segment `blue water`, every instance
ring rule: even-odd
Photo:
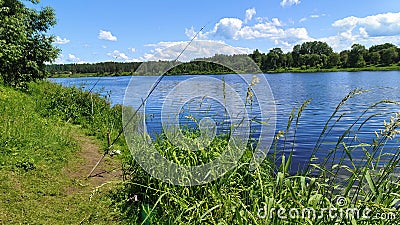
[[[371,143],[376,131],[378,132],[383,129],[383,121],[388,120],[393,113],[400,111],[400,106],[388,104],[382,104],[366,112],[362,119],[357,122],[357,118],[371,105],[382,100],[400,101],[400,71],[391,71],[389,72],[337,72],[333,73],[271,74],[265,75],[274,96],[277,114],[276,131],[285,131],[290,113],[294,107],[298,109],[304,101],[311,99],[311,103],[305,108],[299,121],[296,136],[294,130],[296,118],[293,122],[292,127],[278,142],[277,148],[282,149],[285,144],[285,152],[294,151],[294,162],[301,166],[308,161],[325,124],[335,110],[336,107],[347,94],[356,88],[369,91],[348,100],[339,110],[336,117],[332,119],[331,125],[340,117],[340,119],[330,133],[324,140],[316,156],[321,160],[334,148],[338,139],[352,124],[357,123],[343,141],[348,145],[354,145],[362,143]],[[120,104],[124,102],[125,91],[131,79],[134,86],[139,96],[145,96],[157,77],[92,77],[88,78],[59,78],[50,80],[66,86],[77,86],[89,91],[97,81],[94,91],[110,98],[112,104]],[[214,119],[218,125],[218,132],[224,132],[223,125],[230,127],[228,122],[224,116],[222,103],[211,99],[194,98],[192,102],[183,102],[179,121],[193,126],[192,120],[187,118],[188,112],[199,120],[203,117],[209,117]],[[161,131],[162,127],[159,117],[165,99],[169,92],[180,83],[196,76],[166,76],[147,103],[145,109],[147,114],[151,115],[147,121],[148,132],[153,134]],[[239,79],[229,75],[212,75],[213,78],[222,79],[233,87],[244,88]],[[396,138],[387,144],[385,151],[390,152],[396,151],[400,146]],[[140,98],[136,98],[136,102],[132,99],[126,102],[135,107],[140,104]],[[364,154],[361,149],[353,153],[355,158],[363,158]],[[253,124],[254,136],[256,137],[261,125]],[[192,95],[196,91],[195,86],[182,95]],[[257,109],[258,103],[263,103],[261,99],[255,99],[253,107]],[[364,125],[363,123],[368,117],[375,114],[383,114],[369,119]],[[210,93],[221,87],[210,87]],[[254,115],[258,115],[256,110]]]

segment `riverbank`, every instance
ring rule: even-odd
[[[120,157],[107,158],[96,170],[92,179],[85,178],[101,156],[106,146],[105,133],[115,131],[107,121],[119,121],[120,114],[117,108],[110,108],[106,101],[93,95],[92,97],[76,89],[66,88],[48,82],[30,83],[27,91],[20,91],[0,85],[0,144],[0,202],[0,224],[119,224],[120,216],[110,206],[112,199],[106,196],[115,185],[106,183],[121,181],[122,169]],[[93,103],[93,114],[85,115],[92,110]]]
[[[267,71],[268,74],[291,73],[310,73],[333,72],[351,72],[374,71],[400,71],[400,65],[393,65],[389,66],[371,66],[356,68],[332,68],[328,69],[322,68],[297,68],[285,69],[271,70]],[[120,73],[59,73],[51,75],[50,78],[71,78],[92,77],[102,77],[125,76],[133,76],[137,75],[133,72],[122,72]],[[223,73],[216,71],[215,72],[211,71],[201,72],[203,71],[195,71],[191,72],[178,74],[173,75],[216,75],[231,74],[232,72]]]
[[[121,106],[110,107],[110,103],[96,94],[91,94],[75,88],[65,88],[49,82],[30,83],[27,90],[20,91],[0,85],[0,124],[4,124],[0,134],[1,151],[0,158],[0,222],[7,224],[58,224],[63,222],[69,224],[213,224],[353,224],[357,220],[367,224],[393,224],[400,212],[396,207],[399,201],[400,185],[395,171],[399,162],[400,148],[384,156],[384,144],[388,139],[397,138],[400,121],[400,114],[385,125],[385,129],[370,143],[357,144],[346,135],[351,132],[352,121],[348,121],[349,128],[338,141],[337,148],[331,150],[322,162],[310,157],[311,164],[308,170],[297,174],[291,174],[295,143],[286,145],[281,150],[276,143],[282,141],[293,140],[300,123],[302,113],[309,101],[291,112],[286,130],[277,132],[269,157],[256,170],[249,170],[252,151],[249,147],[235,166],[223,176],[212,182],[197,186],[176,186],[155,178],[143,169],[128,152],[123,137],[114,145],[114,149],[123,151],[118,158],[107,158],[94,179],[85,180],[87,173],[107,146],[105,136],[109,131],[113,141],[121,127]],[[169,160],[179,165],[192,166],[202,165],[218,157],[225,149],[228,139],[217,137],[207,148],[197,151],[184,146],[176,146],[167,139],[158,139],[156,149]],[[340,102],[316,146],[324,143],[332,125],[342,118],[338,109],[360,92],[354,90]],[[339,214],[335,217],[325,214],[327,209],[347,211],[357,209],[365,218]],[[146,149],[140,140],[131,140],[137,150]],[[365,153],[362,161],[353,157],[353,153],[361,151]],[[196,138],[199,134],[187,132],[188,137]],[[312,214],[302,218],[303,209]],[[314,150],[324,151],[323,147]],[[289,214],[289,210],[297,215]]]

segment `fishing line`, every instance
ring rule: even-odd
[[[145,104],[162,80],[166,75],[165,73],[159,77],[150,90],[145,99],[142,99],[142,103],[139,106],[135,111],[134,113],[120,131],[117,136],[109,146],[101,158],[92,170],[87,177],[88,178],[89,178],[100,163],[109,152],[111,148],[117,141],[121,136],[126,128],[132,121],[135,118],[139,111]],[[204,29],[209,23],[208,23],[202,27],[194,36],[190,41],[180,53],[174,61],[171,62],[176,63],[179,59],[187,49],[197,37]],[[101,78],[101,76],[99,79],[91,89],[90,91],[94,90],[93,89],[98,83]]]
[[[109,147],[109,148],[116,143],[116,142],[122,134],[127,126],[130,124],[139,111],[145,104],[146,102],[159,84],[166,75],[167,74],[162,74],[164,75],[161,75],[153,86],[150,90],[150,91],[146,97],[139,106],[134,113],[130,118],[126,124],[121,130],[118,135]],[[173,60],[174,63],[178,61],[179,59],[187,49],[197,37],[204,29],[209,23],[208,23],[202,27],[195,35],[191,40],[180,53],[174,61]]]

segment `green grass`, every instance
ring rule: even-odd
[[[385,123],[385,129],[377,133],[376,138],[369,143],[357,143],[357,136],[349,136],[350,131],[359,129],[365,122],[376,117],[378,113],[364,118],[364,114],[350,123],[348,128],[338,140],[335,147],[331,149],[326,158],[318,163],[311,157],[309,170],[294,175],[289,173],[292,165],[292,146],[287,145],[286,149],[279,149],[276,144],[281,139],[286,142],[286,136],[295,132],[301,119],[302,112],[309,102],[309,100],[289,115],[287,130],[281,131],[277,134],[272,150],[273,154],[254,171],[249,171],[249,163],[252,158],[252,150],[248,149],[233,170],[213,182],[198,186],[177,186],[160,181],[151,176],[130,156],[126,158],[124,186],[114,192],[114,204],[120,208],[125,223],[130,224],[294,224],[393,224],[397,222],[393,217],[399,218],[400,212],[396,207],[400,200],[400,184],[397,171],[400,158],[400,149],[396,149],[390,156],[385,151],[385,143],[399,134],[400,114],[394,114],[390,122]],[[163,138],[156,141],[155,147],[161,154],[180,165],[199,165],[213,159],[227,141],[222,137],[214,140],[209,148],[195,153],[188,153],[192,150],[183,146],[178,147]],[[348,100],[363,92],[356,89],[340,102],[332,116],[327,122],[313,153],[321,151],[325,139],[343,116],[340,109]],[[335,209],[343,211],[356,209],[369,214],[370,218],[359,218],[343,217],[333,218],[325,211],[325,217],[317,218],[324,210]],[[313,209],[319,214],[315,217],[293,218],[286,214],[287,218],[283,218],[278,215],[279,208],[300,210]],[[364,152],[362,163],[357,164],[353,154],[360,151]],[[400,104],[396,102],[382,101],[367,108],[365,112],[375,109],[379,104]],[[138,145],[133,149],[146,149],[139,139],[132,142]],[[391,219],[379,220],[373,217],[384,213]],[[139,203],[131,200],[135,195],[143,196]],[[386,164],[382,167],[381,160],[386,157]],[[284,150],[290,154],[283,154]],[[348,204],[341,205],[342,201]]]
[[[120,116],[120,107],[111,108],[108,102],[104,99],[84,93],[77,89],[66,88],[46,82],[31,83],[28,89],[24,92],[5,87],[0,84],[0,211],[0,224],[77,224],[81,223],[86,224],[107,224],[118,223],[118,214],[110,208],[111,200],[104,191],[100,191],[89,200],[92,190],[89,181],[77,180],[67,176],[64,169],[73,167],[82,160],[76,156],[79,150],[77,140],[72,137],[79,135],[91,135],[98,138],[99,146],[106,146],[103,135],[108,132],[116,133]],[[92,108],[97,111],[92,112]]]
[[[81,159],[76,157],[79,145],[73,135],[91,135],[105,148],[104,134],[110,132],[113,140],[122,126],[121,117],[122,106],[111,107],[107,100],[75,88],[66,88],[47,82],[31,83],[25,93],[0,85],[0,173],[0,224],[111,224],[115,223],[132,224],[214,224],[396,224],[396,220],[380,220],[369,218],[357,220],[350,218],[280,218],[277,212],[279,208],[300,210],[312,208],[319,212],[324,208],[340,208],[346,210],[354,207],[360,210],[371,209],[371,215],[382,213],[399,218],[400,212],[396,207],[400,201],[400,183],[398,173],[400,158],[400,149],[394,149],[389,155],[385,151],[385,142],[399,137],[400,114],[393,114],[391,120],[386,122],[383,130],[377,132],[376,138],[367,143],[358,143],[356,135],[349,135],[380,114],[367,116],[366,112],[373,111],[380,105],[398,105],[399,103],[385,100],[371,105],[360,116],[352,121],[327,156],[318,163],[311,157],[309,170],[296,174],[290,174],[293,146],[287,144],[285,149],[278,148],[277,142],[286,140],[290,134],[296,135],[302,112],[309,102],[305,103],[289,115],[287,129],[279,132],[274,140],[272,155],[254,171],[249,171],[249,163],[252,158],[252,149],[246,149],[238,164],[222,177],[210,183],[189,187],[172,185],[156,179],[143,170],[127,151],[123,137],[114,146],[123,150],[123,170],[124,180],[117,185],[106,184],[93,191],[86,181],[73,179],[65,175],[63,168],[72,167]],[[175,146],[167,140],[159,139],[156,143],[156,149],[170,160],[182,165],[200,165],[213,159],[221,153],[226,143],[226,137],[217,137],[207,148],[195,153],[189,148]],[[349,99],[356,97],[361,91],[355,90],[343,99],[338,105],[315,146],[314,153],[321,151],[325,139],[343,116],[341,109]],[[355,160],[354,154],[361,151],[365,154],[361,162]],[[144,148],[138,139],[135,151]],[[339,207],[338,200],[344,200],[349,204]],[[187,136],[194,137],[199,134],[188,131]],[[139,196],[139,202],[134,201],[135,194]],[[75,191],[67,191],[72,187]]]

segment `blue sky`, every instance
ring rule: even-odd
[[[164,48],[170,47],[176,44],[183,44],[188,41],[205,25],[207,25],[197,38],[207,43],[212,47],[215,42],[212,53],[230,54],[220,48],[222,43],[244,52],[251,52],[257,48],[264,52],[268,52],[270,48],[279,47],[286,51],[290,51],[294,45],[306,41],[324,41],[331,45],[336,52],[347,49],[354,43],[360,43],[368,46],[388,42],[400,45],[400,1],[395,0],[236,0],[167,1],[163,0],[118,0],[114,1],[96,0],[42,0],[37,7],[50,6],[55,9],[58,23],[49,33],[57,37],[56,45],[63,50],[56,63],[75,63],[109,61],[142,61],[163,59],[160,54]],[[164,53],[172,57],[178,55],[180,47]],[[208,56],[204,50],[204,56]]]

